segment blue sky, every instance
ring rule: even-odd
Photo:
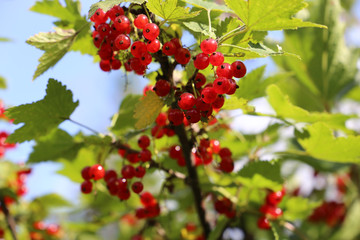
[[[0,0],[0,7],[2,13],[0,17],[0,37],[10,37],[11,42],[0,44],[0,74],[7,79],[8,90],[0,90],[0,97],[8,107],[28,103],[42,99],[44,95],[48,78],[54,78],[60,81],[73,91],[75,101],[79,100],[80,104],[71,117],[77,121],[83,123],[100,132],[106,132],[110,122],[110,118],[116,111],[124,95],[129,92],[141,93],[147,81],[139,77],[131,78],[128,90],[124,91],[125,79],[124,74],[120,71],[105,73],[100,70],[97,64],[94,64],[91,57],[72,52],[68,53],[58,64],[34,81],[31,81],[39,59],[43,52],[25,43],[26,39],[39,32],[46,32],[52,30],[54,18],[28,11],[35,2],[34,0]],[[34,171],[28,180],[29,193],[26,198],[30,199],[36,196],[51,192],[57,192],[70,199],[79,192],[78,185],[74,185],[68,180],[54,173],[61,166],[51,163],[42,163],[34,167]],[[9,151],[6,156],[16,162],[25,162],[31,150],[32,143],[25,143],[18,146],[17,150]],[[351,45],[360,46],[359,21],[348,33],[348,41]],[[267,69],[268,73],[274,69],[269,59],[250,61],[246,63],[249,70],[264,64],[270,65]],[[71,123],[63,123],[60,127],[73,134],[80,130],[88,132]],[[94,1],[84,0],[82,10],[84,15]],[[4,123],[0,123],[0,130],[12,131],[15,127]],[[242,126],[248,122],[258,125],[259,117],[251,120],[243,117]],[[353,13],[360,14],[360,1],[357,1]],[[278,32],[269,35],[280,40],[282,35]]]

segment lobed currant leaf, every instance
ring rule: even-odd
[[[159,98],[156,94],[155,92],[149,91],[148,91],[146,96],[145,96],[136,104],[134,114],[134,118],[138,121],[134,124],[136,129],[141,129],[146,127],[153,123],[161,111],[164,105],[164,101]]]
[[[12,142],[22,142],[36,139],[49,133],[53,129],[57,127],[60,123],[69,118],[69,117],[78,105],[80,101],[73,102],[73,95],[71,91],[66,89],[66,86],[61,84],[61,82],[50,78],[46,90],[46,96],[41,100],[30,104],[26,104],[7,109],[6,114],[9,118],[14,119],[14,124],[24,123],[23,126],[15,130],[15,132],[8,137],[7,141]]]
[[[227,110],[231,110],[240,109],[247,113],[250,113],[255,112],[255,107],[248,105],[249,100],[248,100],[244,98],[239,98],[235,96],[232,96],[228,99],[226,99],[224,104],[222,108],[220,109]]]

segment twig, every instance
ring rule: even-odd
[[[89,130],[90,131],[96,134],[100,134],[99,132],[83,124],[73,120],[69,118],[65,118],[65,120],[67,120],[77,125]]]
[[[304,240],[308,240],[308,238],[301,232],[292,224],[289,222],[284,222],[282,225],[287,229],[296,234],[300,239]]]
[[[3,198],[0,198],[0,202],[1,208],[5,216],[5,218],[8,228],[10,231],[13,239],[16,240],[17,240],[16,232],[15,227],[16,229],[16,224],[14,219],[11,215],[7,207]]]

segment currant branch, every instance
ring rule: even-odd
[[[13,239],[16,240],[18,239],[16,233],[16,224],[14,219],[10,213],[3,198],[1,196],[0,201],[0,205],[3,212],[5,216],[5,219],[9,230],[11,234]]]

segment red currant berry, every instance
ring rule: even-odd
[[[221,66],[219,65],[223,64],[224,60],[224,57],[222,53],[218,52],[215,52],[211,54],[210,57],[210,63],[214,66]]]
[[[220,153],[218,153],[221,158],[231,157],[232,155],[232,153],[230,149],[226,147],[225,148],[221,148],[219,152]]]
[[[150,138],[146,135],[142,135],[138,140],[138,146],[143,149],[145,149],[150,146]]]
[[[133,192],[139,194],[141,191],[142,193],[143,188],[143,184],[140,182],[135,182],[133,183],[131,189],[132,187]]]
[[[148,42],[147,45],[147,51],[153,53],[155,53],[159,51],[160,47],[160,45],[161,45],[159,40],[158,39],[154,39],[154,40]]]
[[[121,34],[117,36],[114,42],[116,47],[120,50],[125,50],[129,48],[131,44],[131,40],[128,35],[122,34]]]
[[[276,205],[280,203],[282,199],[284,194],[283,191],[277,191],[275,192],[271,192],[267,195],[266,200],[267,203],[271,205]]]
[[[215,52],[218,46],[218,45],[215,39],[214,39],[208,38],[210,39],[203,40],[200,45],[200,47],[203,52],[203,53],[207,54],[211,54],[211,53]]]
[[[102,44],[98,52],[98,54],[102,60],[109,60],[111,59],[113,55],[113,51],[110,45],[106,44]]]
[[[165,126],[166,125],[167,117],[166,113],[162,112],[161,112],[157,117],[155,121],[157,125],[161,126]]]
[[[263,229],[270,229],[270,224],[268,220],[265,216],[263,216],[259,218],[257,223],[258,227],[258,228]]]
[[[232,172],[234,168],[234,164],[233,160],[229,157],[225,158],[222,158],[222,159],[219,165],[219,169],[223,171],[228,173]]]
[[[111,29],[109,25],[107,23],[103,23],[101,24],[97,27],[97,31],[100,35],[100,36],[104,37],[109,35]]]
[[[218,154],[220,150],[220,142],[217,140],[210,140],[210,144],[212,152],[213,153]]]
[[[201,73],[197,73],[197,74],[194,81],[195,83],[195,87],[198,88],[202,87],[206,82],[206,77]]]
[[[107,182],[111,180],[112,179],[117,179],[117,177],[118,177],[116,172],[113,170],[108,170],[105,172],[104,179],[106,182]]]
[[[145,43],[140,41],[137,41],[133,43],[131,47],[131,52],[134,57],[139,58],[143,55],[142,54],[147,52],[147,48]]]
[[[140,61],[142,65],[146,66],[150,64],[152,61],[152,57],[148,52],[144,52],[140,57]]]
[[[140,196],[140,200],[143,205],[143,206],[147,207],[151,206],[155,206],[157,203],[156,199],[153,196],[150,192],[143,192]]]
[[[159,36],[160,30],[160,29],[156,24],[152,23],[148,23],[144,26],[143,30],[143,34],[145,38],[151,41],[155,39]]]
[[[89,166],[87,166],[83,168],[81,172],[82,177],[84,180],[88,180],[92,179],[92,177],[90,173],[90,171],[91,167]]]
[[[224,77],[229,79],[232,78],[233,74],[232,76],[232,69],[230,64],[228,63],[225,63],[221,64],[221,65],[217,67],[216,72],[217,76],[220,77]]]
[[[212,87],[207,87],[203,89],[201,93],[201,97],[202,99],[205,103],[209,103],[209,104],[215,101],[216,100],[217,94],[214,88]]]
[[[133,166],[129,165],[125,165],[125,167],[124,165],[121,171],[123,177],[127,179],[130,179],[134,177],[135,173],[135,168]]]
[[[114,21],[114,25],[117,31],[124,33],[127,31],[130,26],[130,21],[125,15],[121,15],[117,17],[116,17]]]
[[[130,193],[129,189],[125,188],[127,189],[119,189],[118,194],[118,198],[121,200],[125,200],[129,199],[131,194]]]
[[[203,69],[207,68],[209,64],[209,58],[208,54],[203,53],[199,53],[195,58],[194,60],[194,64],[195,68],[202,70]]]
[[[116,17],[121,16],[119,15],[124,15],[124,11],[123,8],[118,5],[115,5],[115,6],[111,8],[111,9],[106,12],[106,15],[113,21],[115,21]]]
[[[191,109],[187,111],[185,115],[187,120],[191,123],[196,123],[200,121],[201,117],[200,111],[197,109]]]
[[[127,160],[131,163],[136,163],[140,161],[139,154],[135,153],[132,153],[128,154],[126,158],[127,158]]]
[[[117,179],[113,178],[112,179],[108,181],[106,185],[107,185],[107,189],[108,189],[110,194],[115,196],[115,194],[116,196],[119,190],[119,183]]]
[[[201,145],[199,146],[206,148],[206,149],[210,147],[210,143],[209,139],[202,138],[204,139],[201,139],[199,144]]]
[[[174,43],[170,41],[165,43],[164,44],[162,50],[162,51],[165,55],[170,56],[174,55],[176,53],[177,49]]]
[[[224,105],[225,101],[225,99],[223,95],[218,95],[216,99],[212,104],[212,107],[218,109],[219,109]]]
[[[185,48],[181,48],[177,50],[174,56],[175,60],[179,63],[183,65],[187,64],[190,60],[191,59],[191,55],[189,50]]]
[[[149,21],[147,16],[143,14],[139,14],[141,15],[138,15],[134,21],[135,28],[136,26],[138,29],[142,29],[144,28],[146,24],[148,24]]]
[[[171,124],[175,126],[181,125],[182,124],[184,120],[184,116],[183,112],[179,109],[174,109],[170,108],[168,111],[168,119]]]
[[[81,185],[81,192],[85,194],[88,194],[92,192],[92,186],[93,188],[92,182],[91,182],[87,180],[85,180]]]
[[[90,19],[93,22],[98,23],[102,23],[106,22],[107,18],[106,14],[104,13],[102,9],[98,8],[100,9],[97,9],[96,11]]]
[[[116,59],[112,59],[110,63],[111,65],[111,69],[116,70],[120,69],[120,68],[122,65],[120,61],[121,60]]]
[[[97,180],[98,180],[104,177],[105,175],[105,170],[102,165],[98,164],[93,165],[90,169],[90,174],[92,179]]]
[[[130,63],[131,69],[133,69],[136,73],[136,71],[140,71],[146,68],[147,67],[141,64],[141,60],[138,58],[132,58],[130,59]]]
[[[140,158],[142,162],[146,162],[151,160],[151,155],[152,157],[151,151],[150,151],[147,149],[143,149],[139,154]]]
[[[181,157],[177,159],[176,158],[178,166],[182,167],[186,166],[186,162],[184,157]]]
[[[124,63],[125,70],[128,72],[130,72],[134,69],[131,68],[131,63],[130,59]]]
[[[123,178],[118,179],[118,185],[119,189],[126,189],[127,187],[127,179],[123,177]]]
[[[147,210],[146,212],[145,208],[140,208],[136,209],[136,211],[135,215],[138,219],[142,219],[146,217],[147,215]]]
[[[165,96],[169,94],[171,87],[169,82],[165,80],[158,80],[155,85],[153,89],[157,95],[163,97],[161,96]]]
[[[234,79],[230,78],[229,80],[230,84],[230,87],[227,93],[225,94],[231,95],[235,93],[237,88],[239,87]]]
[[[55,224],[49,224],[47,228],[46,227],[46,232],[48,235],[55,236],[59,233],[60,229],[60,226]]]
[[[196,100],[193,94],[189,93],[185,92],[187,93],[183,93],[178,100],[178,105],[181,109],[185,110],[189,110],[189,109],[193,108],[196,102]]]
[[[213,84],[213,89],[214,89],[216,93],[220,94],[224,94],[228,92],[231,86],[230,82],[227,78],[223,77],[218,77],[220,78],[216,78]]]
[[[175,159],[177,159],[183,157],[182,152],[181,146],[177,145],[175,145],[169,148],[169,154],[170,158]]]
[[[182,48],[182,46],[179,38],[175,38],[171,39],[171,42],[175,44],[176,49]]]
[[[145,175],[146,171],[146,169],[144,167],[140,166],[139,166],[135,168],[135,177],[140,178],[141,178]]]
[[[102,37],[99,33],[95,32],[93,32],[98,34],[93,35],[93,42],[96,47],[96,48],[100,48],[103,41],[104,37]]]
[[[245,76],[246,72],[247,71],[245,66],[243,62],[239,61],[236,61],[232,63],[231,66],[233,76],[237,78],[243,78],[241,77]]]

